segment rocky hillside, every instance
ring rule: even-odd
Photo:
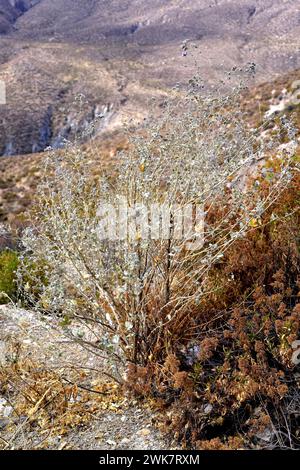
[[[1,157],[0,162],[0,222],[5,222],[17,227],[24,223],[24,213],[31,204],[33,195],[41,176],[41,170],[43,166],[44,153],[35,153],[35,154]],[[249,117],[249,125],[254,127],[258,125],[263,115],[271,110],[292,116],[298,128],[300,124],[300,106],[295,104],[292,99],[298,92],[292,89],[292,84],[300,81],[300,69],[282,76],[271,82],[265,82],[249,90],[243,97],[241,102],[242,108],[246,110]],[[96,176],[99,169],[106,165],[111,168],[115,161],[116,151],[126,147],[126,141],[123,136],[113,134],[108,138],[90,142],[89,144],[83,145],[83,149],[86,153],[87,161],[94,166]]]
[[[178,82],[183,83],[195,70],[195,58],[200,75],[207,81],[224,76],[224,70],[250,61],[257,63],[257,81],[269,80],[274,76],[300,67],[299,40],[299,1],[258,0],[155,0],[150,2],[143,0],[80,0],[62,0],[18,1],[0,0],[0,79],[7,83],[7,106],[1,106],[0,123],[0,155],[28,154],[42,151],[49,145],[59,148],[65,139],[72,138],[98,115],[99,121],[92,133],[93,138],[120,130],[124,121],[133,120],[138,124],[147,114],[151,98],[156,97],[159,105],[170,88]],[[181,49],[184,40],[197,47],[192,54]]]

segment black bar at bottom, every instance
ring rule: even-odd
[[[230,465],[231,470],[237,468],[240,470],[253,469],[254,465],[256,470],[262,468],[269,469],[271,465],[282,465],[286,468],[290,465],[296,465],[296,458],[298,461],[298,456],[297,451],[201,451],[123,451],[119,450],[113,451],[98,451],[4,451],[0,452],[0,466],[5,464],[14,465],[30,465],[31,469],[35,468],[40,468],[43,464],[50,465],[55,465],[60,464],[65,465],[84,466],[84,470],[96,468],[100,469],[106,466],[113,468],[130,469],[144,468],[165,466],[174,467],[188,466],[192,468],[200,466],[204,470],[210,470],[210,465],[219,465],[221,470],[223,465]]]

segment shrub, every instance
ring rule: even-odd
[[[9,250],[5,250],[0,253],[0,303],[7,303],[11,300],[15,300],[17,290],[16,277],[16,271],[19,264],[19,260],[18,253]]]
[[[286,120],[277,118],[271,133],[262,134],[269,122],[258,129],[251,129],[239,107],[240,86],[227,95],[216,93],[198,94],[199,82],[192,80],[190,93],[165,105],[163,118],[145,122],[144,129],[132,135],[128,151],[121,155],[114,176],[103,174],[99,180],[93,179],[93,169],[81,148],[69,145],[58,155],[52,153],[47,162],[45,179],[40,186],[30,228],[23,237],[25,259],[31,263],[46,266],[47,284],[27,270],[24,262],[22,266],[23,274],[41,292],[36,307],[65,316],[66,324],[74,318],[93,328],[101,329],[97,343],[93,346],[84,337],[80,340],[85,347],[93,348],[98,355],[104,353],[110,362],[110,371],[119,379],[125,368],[128,387],[142,395],[152,394],[164,403],[179,403],[172,426],[185,430],[178,435],[189,445],[209,446],[200,442],[216,438],[228,428],[231,445],[240,443],[240,436],[232,430],[234,424],[247,419],[240,416],[248,400],[254,403],[261,395],[275,401],[281,400],[286,392],[282,375],[271,362],[260,367],[250,356],[252,352],[255,359],[269,353],[264,350],[262,332],[257,330],[262,315],[255,316],[259,299],[271,296],[270,303],[286,301],[292,287],[286,284],[279,293],[273,292],[270,279],[281,272],[288,260],[293,287],[292,296],[296,295],[296,270],[286,249],[295,250],[294,242],[277,250],[276,232],[282,218],[289,218],[282,202],[298,170],[295,154],[295,130]],[[113,239],[99,237],[99,225],[102,221],[99,208],[115,206],[124,199],[130,209],[155,204],[167,206],[171,212],[167,238],[153,239],[141,232],[140,224],[135,218],[132,231]],[[201,207],[205,216],[205,224],[180,238],[175,234],[174,219],[177,208],[185,209],[192,206],[190,217],[194,222],[196,207]],[[284,263],[274,262],[268,274],[266,292],[261,280],[271,258],[278,256]],[[213,419],[203,417],[202,406],[213,406]],[[278,347],[271,327],[268,348]],[[276,320],[274,310],[265,313],[272,324]],[[267,375],[267,383],[257,382],[261,374]],[[279,200],[282,211],[278,216],[274,211]],[[289,148],[278,145],[288,139],[291,144]],[[254,297],[253,291],[260,286],[264,289]],[[288,317],[291,322],[295,315],[289,311]],[[247,183],[247,176],[254,173],[253,178]],[[215,446],[228,444],[214,441]],[[30,285],[27,295],[32,300]],[[197,243],[192,251],[188,245]]]

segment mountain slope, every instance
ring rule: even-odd
[[[137,124],[147,115],[151,98],[156,97],[159,103],[171,87],[190,78],[196,69],[195,62],[203,79],[209,81],[224,77],[224,70],[252,61],[257,63],[257,81],[269,80],[274,76],[300,67],[299,39],[300,35],[300,0],[135,0],[52,0],[28,1],[0,0],[1,18],[5,25],[0,32],[0,79],[7,83],[7,105],[0,108],[0,156],[38,152],[50,145],[58,148],[66,138],[73,138],[75,131],[81,129],[97,115],[102,116],[93,133],[93,138],[121,129],[123,122],[132,118]],[[198,46],[192,55],[182,56],[181,44],[186,39]],[[78,107],[77,97],[84,94],[84,106]]]

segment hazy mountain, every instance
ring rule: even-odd
[[[91,121],[97,114],[102,116],[94,132],[96,136],[119,129],[124,119],[133,118],[138,122],[146,114],[150,97],[162,98],[168,89],[178,81],[183,81],[193,73],[195,57],[203,77],[209,80],[222,75],[225,69],[251,61],[258,64],[258,80],[269,80],[275,75],[300,67],[300,0],[51,0],[29,1],[0,0],[0,78],[7,83],[7,106],[1,106],[0,125],[0,156],[41,151],[49,145],[60,146],[64,138],[70,137],[76,129]],[[198,46],[193,55],[182,56],[181,44],[186,39]],[[84,94],[83,103],[74,102],[76,94]]]

